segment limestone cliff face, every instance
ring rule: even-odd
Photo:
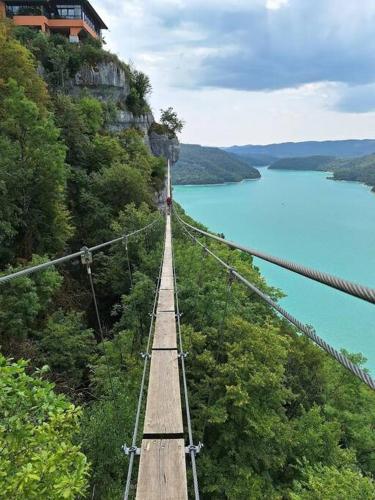
[[[93,96],[101,100],[112,100],[119,103],[125,104],[126,99],[130,91],[130,86],[124,70],[113,62],[103,62],[94,66],[88,65],[84,65],[71,82],[70,85],[72,95],[79,95],[83,89],[87,89]]]
[[[142,131],[144,134],[146,144],[149,145],[149,138],[148,134],[151,126],[154,122],[154,117],[152,113],[148,113],[143,115],[137,116],[130,112],[126,111],[118,110],[116,120],[111,123],[109,127],[111,131],[116,132],[120,132],[129,128],[136,128]]]
[[[179,142],[177,138],[170,138],[166,135],[160,135],[152,131],[149,135],[149,140],[150,146],[152,153],[156,156],[162,156],[168,159],[173,163],[177,162],[179,158],[180,148]]]
[[[83,66],[71,81],[69,85],[69,93],[74,96],[79,96],[83,90],[90,93],[94,97],[104,102],[111,102],[117,105],[118,109],[116,119],[109,125],[109,129],[113,132],[119,132],[131,128],[136,128],[143,132],[145,142],[155,156],[162,156],[174,163],[178,160],[179,152],[179,143],[176,138],[171,139],[164,135],[159,135],[152,131],[152,126],[155,121],[152,112],[137,116],[126,110],[126,100],[130,92],[130,85],[125,71],[114,62],[103,62],[95,66],[87,65]]]

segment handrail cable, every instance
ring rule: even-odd
[[[370,388],[375,390],[375,380],[364,370],[349,360],[346,356],[339,352],[318,336],[313,328],[302,323],[254,285],[236,271],[202,243],[184,227],[181,223],[187,225],[178,215],[174,209],[178,221],[191,238],[203,248],[222,265],[232,272],[233,276],[234,276],[278,312],[299,330],[325,351],[343,366],[350,371]],[[202,232],[202,233],[210,236],[209,233]]]
[[[178,219],[185,225],[196,232],[220,242],[232,248],[237,249],[288,270],[333,288],[350,295],[371,303],[375,304],[375,289],[346,280],[336,276],[303,266],[259,251],[239,244],[225,239],[191,225],[185,221],[175,212]]]
[[[198,500],[200,499],[196,462],[197,447],[194,445],[191,418],[188,392],[185,362],[185,358],[186,354],[183,349],[183,344],[181,330],[181,316],[179,306],[179,302],[177,282],[173,244],[172,245],[172,258],[174,282],[174,289],[176,304],[177,331],[178,335],[179,343],[182,377],[184,390],[185,408],[188,432],[189,444],[189,452],[191,459],[195,499]]]
[[[84,247],[80,251],[31,267],[0,277],[0,285],[20,277],[28,275],[43,270],[52,266],[61,264],[65,262],[73,260],[82,256],[88,251],[92,253],[122,241],[146,230],[161,220],[161,218],[159,217],[151,223],[140,229],[115,239],[95,246],[88,249]]]
[[[165,241],[164,244],[157,282],[154,299],[152,313],[150,314],[151,320],[148,337],[146,352],[142,354],[144,365],[140,388],[137,407],[131,447],[129,451],[130,458],[128,468],[127,478],[123,500],[128,500],[129,496],[134,462],[134,458],[137,452],[137,445],[136,447],[139,425],[140,417],[142,406],[148,363],[151,356],[150,353],[151,340],[152,336],[155,319],[162,272]]]

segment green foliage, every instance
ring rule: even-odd
[[[8,25],[4,22],[0,20],[0,51],[1,55],[0,62],[0,92],[3,85],[7,83],[10,79],[14,79],[25,91],[25,95],[36,103],[40,108],[44,108],[47,104],[49,99],[44,81],[37,75],[36,68],[36,62],[31,53],[16,40],[12,36]]]
[[[65,188],[67,173],[64,163],[65,155],[65,147],[59,140],[59,133],[54,124],[51,116],[43,114],[34,102],[26,97],[23,90],[11,79],[0,96],[0,148],[2,152],[0,160],[0,187],[2,194],[0,202],[0,224],[3,235],[2,244],[2,253],[9,258],[20,257],[30,260],[32,253],[42,254],[47,253],[52,254],[62,250],[67,239],[71,233],[68,214],[65,204]]]
[[[46,327],[42,333],[39,345],[43,362],[50,367],[54,381],[63,389],[70,392],[79,387],[88,379],[88,367],[93,356],[96,343],[92,329],[85,329],[83,321],[82,314],[71,312],[66,314],[61,310],[52,314],[49,318]]]
[[[2,348],[7,352],[14,351],[14,346],[22,340],[34,337],[39,328],[39,324],[38,320],[42,314],[47,312],[53,300],[54,296],[62,284],[62,278],[54,269],[47,269],[42,272],[29,276],[21,277],[7,284],[2,290],[0,296],[0,335]],[[35,256],[29,265],[36,265],[41,263],[46,260]],[[17,268],[7,268],[6,274],[17,271],[24,265]]]
[[[238,182],[244,179],[255,179],[260,177],[259,171],[245,163],[241,158],[225,152],[218,148],[204,147],[197,145],[193,145],[181,144],[180,155],[179,161],[173,166],[172,173],[172,179],[174,184],[212,184],[228,182]]]
[[[303,479],[294,483],[294,492],[290,494],[290,500],[340,500],[344,499],[359,500],[372,500],[375,496],[375,485],[373,481],[365,477],[358,471],[348,468],[339,469],[331,466],[318,465],[314,466],[308,466],[303,469]]]
[[[148,94],[152,92],[152,87],[148,76],[143,73],[133,69],[130,73],[130,92],[127,98],[126,103],[128,110],[137,116],[150,112],[150,108],[147,102],[146,98]]]
[[[86,124],[88,132],[93,136],[99,132],[103,126],[104,122],[104,116],[103,109],[99,101],[91,97],[84,97],[79,100],[78,105],[79,109]]]
[[[40,376],[32,377],[26,374],[26,362],[12,363],[0,355],[0,445],[2,457],[0,462],[1,498],[24,499],[73,499],[85,493],[87,485],[88,464],[79,447],[73,444],[74,436],[78,430],[80,411],[67,401],[64,397],[55,395],[52,385],[42,380]]]
[[[176,133],[181,133],[184,126],[184,121],[178,118],[177,114],[171,106],[165,110],[161,110],[160,122],[171,138],[176,137]]]

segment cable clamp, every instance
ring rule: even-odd
[[[87,246],[85,246],[81,248],[82,255],[81,253],[81,263],[84,265],[89,266],[93,261],[92,253]]]
[[[147,360],[145,359],[150,360],[151,358],[151,354],[147,353],[140,353],[140,357],[141,356],[143,360]]]
[[[229,278],[229,283],[232,284],[235,280],[236,279],[235,270],[234,268],[228,268]]]
[[[154,313],[149,313],[149,317],[151,318],[153,318],[151,317],[156,318],[157,314],[156,316],[156,313],[152,312]]]
[[[178,355],[178,357],[181,359],[182,358],[186,359],[188,357],[189,353],[190,352],[180,352]]]
[[[199,454],[204,446],[203,443],[199,442],[198,445],[190,445],[186,447],[185,448],[185,453],[188,454],[194,453],[194,455],[195,455]]]
[[[126,443],[125,445],[122,446],[122,449],[127,456],[134,454],[135,455],[140,455],[141,453],[141,449],[135,446],[127,447]]]
[[[177,318],[181,318],[183,315],[183,313],[179,312],[180,313],[176,313],[175,316]]]
[[[123,236],[123,244],[125,247],[126,251],[128,251],[128,243],[129,237],[127,234]]]

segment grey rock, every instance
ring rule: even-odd
[[[170,138],[166,135],[160,135],[152,131],[149,135],[149,141],[151,150],[154,155],[159,157],[161,156],[171,161],[172,164],[177,162],[179,158],[180,148],[179,142],[177,138]]]
[[[130,90],[129,83],[124,70],[113,62],[104,62],[93,66],[85,64],[70,82],[70,93],[73,95],[79,95],[83,89],[87,89],[91,95],[101,100],[113,100],[117,102],[125,102]]]
[[[119,132],[131,128],[136,128],[140,130],[144,133],[145,137],[146,143],[148,143],[148,132],[152,124],[155,121],[152,113],[147,113],[143,115],[137,116],[128,111],[123,111],[119,110],[117,114],[117,118],[109,127],[110,131],[115,132]]]

